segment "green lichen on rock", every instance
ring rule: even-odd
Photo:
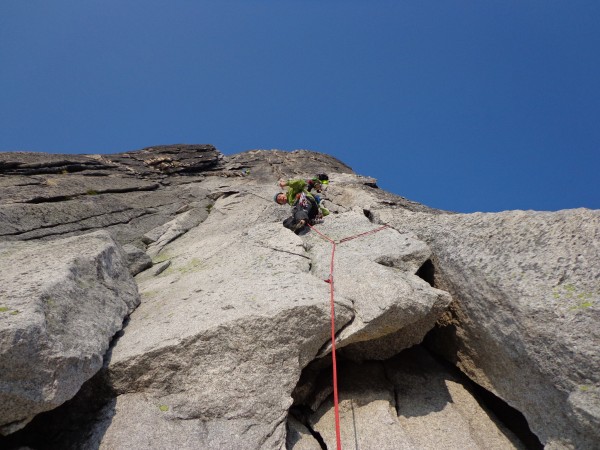
[[[167,252],[163,252],[165,253],[161,253],[154,258],[153,257],[152,262],[154,265],[162,263],[173,258],[173,256]]]
[[[167,276],[172,275],[176,273],[183,275],[195,272],[206,269],[206,264],[198,258],[192,258],[190,261],[183,265],[178,267],[172,264],[166,269],[159,274],[159,276]]]
[[[150,291],[146,291],[140,292],[140,295],[145,298],[150,298],[154,297],[160,293],[160,291],[158,290],[148,290]]]
[[[197,271],[203,269],[205,265],[204,264],[200,259],[196,258],[192,258],[192,260],[185,265],[177,269],[180,273],[184,274]]]
[[[0,306],[0,313],[7,312],[11,315],[16,315],[20,313],[20,311],[18,310],[12,310],[11,312],[10,308],[2,306],[1,308]]]
[[[568,309],[573,310],[580,310],[592,307],[595,303],[590,301],[585,301],[587,302],[583,302]]]
[[[584,310],[593,306],[597,303],[591,300],[596,294],[590,290],[579,290],[578,287],[572,284],[566,284],[561,286],[556,286],[552,291],[552,297],[557,300],[565,300],[572,305],[568,309],[572,311]]]
[[[163,412],[165,412],[169,411],[169,406],[167,405],[159,405],[159,410]]]

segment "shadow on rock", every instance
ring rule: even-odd
[[[435,448],[461,449],[466,448],[484,448],[483,442],[495,448],[527,448],[524,444],[475,398],[469,387],[449,368],[437,362],[421,345],[404,351],[392,358],[384,361],[367,361],[360,363],[345,361],[338,361],[339,408],[342,444],[344,448],[412,449]],[[288,441],[288,449],[301,448],[309,443],[315,448],[335,448],[336,436],[331,382],[331,367],[323,361],[317,361],[307,368],[295,393],[296,404],[292,410],[288,428],[291,437]]]
[[[79,393],[73,398],[54,410],[40,414],[29,424],[23,429],[6,437],[0,437],[0,448],[9,450],[27,447],[38,450],[90,450],[99,448],[101,441],[115,414],[116,399],[113,392],[105,383],[104,374],[100,372],[83,385]]]

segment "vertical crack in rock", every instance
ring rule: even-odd
[[[292,407],[289,412],[287,428],[288,434],[286,441],[286,449],[293,449],[296,443],[308,438],[303,436],[302,427],[306,428],[306,429],[314,439],[322,450],[329,450],[322,435],[310,424],[309,417],[313,412],[309,408],[303,407]]]
[[[469,379],[467,381],[474,391],[479,402],[493,412],[503,424],[517,436],[526,446],[530,450],[542,450],[544,446],[536,435],[532,432],[524,415],[519,411],[511,406],[503,400],[481,386]]]
[[[310,424],[306,423],[305,425],[309,431],[315,439],[320,446],[322,450],[328,450],[328,448],[321,434],[313,428]]]
[[[449,322],[456,319],[456,313],[449,314],[447,318],[442,320],[428,333],[423,342],[423,346],[429,350],[437,363],[443,366],[455,377],[473,394],[479,405],[493,413],[504,426],[517,436],[527,449],[534,450],[544,449],[544,446],[530,428],[526,418],[521,412],[507,403],[499,397],[474,381],[466,375],[453,363],[447,359],[449,347],[446,347],[443,355],[439,353],[439,343],[457,339],[455,335],[450,339],[448,333],[455,333],[456,327]],[[456,357],[451,359],[456,361]]]
[[[259,448],[267,448],[272,447],[273,441],[279,442],[279,439],[277,439],[277,432],[283,424],[287,422],[288,414],[286,411],[285,413],[281,415],[280,419],[276,420],[272,427],[271,431],[265,434],[265,435],[261,442],[259,442]]]
[[[421,266],[415,274],[425,281],[432,287],[436,287],[435,284],[435,267],[431,259],[427,259]]]
[[[389,369],[387,365],[383,361],[383,373],[386,380],[392,387],[392,393],[393,407],[396,412],[396,416],[400,416],[400,393],[397,385],[392,378],[389,373]]]
[[[356,318],[356,311],[352,309],[346,308],[352,313],[351,319],[342,326],[336,331],[335,336],[336,341],[335,342],[337,347],[340,340],[340,334],[348,328],[352,326]],[[319,350],[317,354],[317,358],[323,357],[331,352],[332,344],[330,338]],[[346,307],[343,305],[335,305],[338,307]]]

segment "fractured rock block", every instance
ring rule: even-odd
[[[11,243],[0,246],[0,383],[0,430],[5,435],[21,428],[38,413],[55,408],[75,395],[83,383],[101,368],[103,357],[114,334],[121,329],[123,318],[137,306],[139,299],[137,288],[129,272],[125,254],[105,231],[44,243]]]

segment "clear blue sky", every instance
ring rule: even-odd
[[[170,143],[211,143],[226,154],[257,148],[308,149],[335,155],[361,174],[378,178],[380,187],[433,207],[463,212],[514,209],[552,210],[579,207],[600,209],[600,1],[557,0],[439,1],[415,0],[166,0],[1,0],[0,5],[0,151],[22,150],[73,153],[111,153]]]

